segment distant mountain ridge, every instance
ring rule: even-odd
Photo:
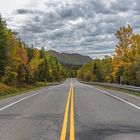
[[[88,56],[84,56],[77,53],[70,53],[72,54],[68,53],[60,53],[53,50],[49,50],[48,53],[51,54],[51,55],[56,57],[60,63],[65,64],[78,65],[82,65],[92,60],[93,59]]]

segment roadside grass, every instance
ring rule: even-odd
[[[2,83],[0,83],[0,99],[1,99],[13,96],[24,93],[25,92],[27,92],[39,89],[48,85],[49,84],[47,84],[43,82],[38,82],[34,85],[27,85],[23,87],[17,88],[18,87],[13,87],[6,85]]]
[[[4,96],[4,95],[8,94],[12,93],[10,94],[17,92],[19,90],[15,89],[17,88],[11,87],[2,83],[0,83],[0,96]]]

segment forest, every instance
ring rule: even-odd
[[[43,47],[41,49],[37,49],[35,45],[29,46],[24,42],[20,38],[17,33],[14,32],[8,28],[5,20],[0,16],[0,90],[7,86],[14,87],[23,87],[29,85],[34,85],[38,82],[45,82],[43,83],[51,82],[55,82],[62,81],[68,77],[76,77],[81,80],[86,81],[101,82],[105,82],[123,84],[131,85],[140,86],[140,34],[134,33],[133,28],[129,25],[120,28],[115,34],[117,41],[115,53],[110,56],[106,56],[102,59],[95,59],[87,63],[82,66],[72,66],[60,64],[58,60],[53,56],[46,51]]]
[[[18,37],[18,34],[8,29],[6,23],[0,15],[0,83],[3,83],[9,86],[20,87],[27,85],[32,85],[39,81],[42,82],[53,82],[60,81],[64,80],[67,76],[65,69],[58,61],[56,58],[47,53],[43,47],[41,49],[37,49],[36,46],[29,46]]]
[[[78,78],[85,81],[101,82],[105,82],[114,83],[131,85],[140,86],[140,34],[134,33],[133,28],[129,25],[122,27],[116,31],[115,35],[117,40],[117,42],[115,52],[114,54],[110,56],[106,56],[102,59],[96,59],[82,66],[82,67],[78,72]]]

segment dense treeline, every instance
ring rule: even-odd
[[[135,85],[140,86],[140,34],[138,34],[134,33],[132,27],[129,25],[125,27],[121,27],[115,34],[116,37],[118,41],[116,47],[115,53],[111,56],[107,56],[103,59],[102,60],[98,59],[94,60],[93,61],[86,64],[79,70],[78,74],[78,78],[86,81],[105,82],[109,82],[122,84]]]
[[[0,81],[9,85],[19,86],[29,84],[34,84],[36,81],[49,82],[59,81],[63,79],[67,76],[64,67],[58,62],[56,58],[48,54],[43,48],[40,50],[33,47],[29,47],[22,41],[21,41],[19,37],[18,39],[16,33],[12,32],[11,30],[7,28],[6,23],[2,18],[0,15]]]
[[[62,65],[64,66],[67,74],[67,77],[72,78],[78,77],[77,76],[78,72],[77,74],[78,70],[82,67],[82,65],[78,65],[66,64],[63,63]]]

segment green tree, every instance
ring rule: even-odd
[[[7,43],[6,28],[6,23],[2,18],[0,14],[0,78],[4,75],[4,71],[6,62],[6,53]]]

